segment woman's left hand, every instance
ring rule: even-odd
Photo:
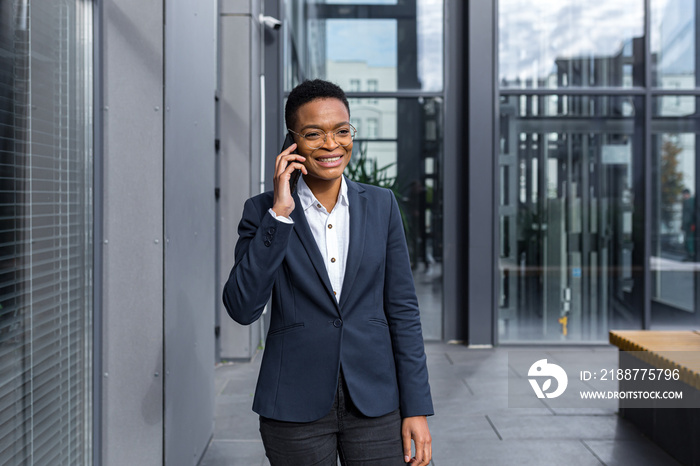
[[[429,430],[426,416],[405,417],[402,421],[402,433],[404,456],[404,461],[414,466],[426,466],[430,463],[432,456],[432,441]],[[411,439],[415,445],[415,457],[411,458]]]

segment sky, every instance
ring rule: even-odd
[[[614,56],[633,39],[644,36],[644,0],[499,0],[499,78],[508,80],[546,77],[553,73],[555,60],[561,58]],[[326,27],[327,59],[337,61],[349,60],[367,62],[369,66],[397,67],[396,42],[397,26],[394,20],[366,20],[329,20]],[[443,85],[443,0],[418,0],[418,47],[419,77],[425,90],[441,90]],[[651,0],[652,52],[661,52],[659,67],[667,72],[676,72],[679,66],[687,68],[680,72],[693,73],[695,65],[694,61],[683,58],[694,54],[693,46],[680,46],[665,51],[661,44],[668,39],[672,28],[670,22],[691,21],[694,11],[684,17],[683,12],[692,8],[694,0]],[[325,0],[326,3],[396,4],[396,0]]]
[[[633,39],[644,36],[644,0],[499,0],[499,78],[512,80],[518,77],[525,79],[534,77],[543,78],[552,73],[555,59],[562,58],[612,56],[618,54],[624,45]],[[651,0],[651,48],[653,53],[659,53],[662,59],[664,54],[679,53],[689,57],[694,54],[694,49],[676,42],[676,47],[664,47],[682,23],[694,22],[693,0]],[[682,72],[694,72],[694,61],[675,59],[675,64],[685,62],[685,68]]]
[[[340,61],[365,61],[371,66],[397,67],[397,24],[395,20],[372,19],[358,19],[356,20],[326,20],[327,56],[329,60]],[[443,0],[418,0],[418,58],[419,76],[424,90],[441,90],[443,78]],[[396,0],[368,0],[357,2],[338,0],[326,0],[326,3],[396,4]]]
[[[612,56],[618,53],[626,41],[636,37],[642,37],[644,32],[644,0],[537,0],[499,0],[499,66],[501,79],[530,78],[536,74],[540,79],[552,73],[555,59],[560,58]]]

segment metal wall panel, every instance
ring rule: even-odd
[[[164,159],[165,183],[164,211],[165,217],[165,304],[164,312],[165,363],[165,464],[169,466],[188,466],[197,464],[213,433],[214,397],[214,314],[217,307],[215,272],[215,105],[217,54],[217,0],[194,2],[166,1],[165,42],[165,155]]]
[[[468,287],[467,298],[467,341],[470,346],[494,345],[495,341],[495,314],[497,310],[494,297],[495,269],[494,260],[495,256],[494,174],[495,153],[494,130],[496,121],[495,58],[496,48],[482,45],[493,43],[495,22],[494,17],[496,6],[490,2],[469,2],[467,13],[467,31],[468,35],[466,72],[469,77],[467,93],[468,163],[466,177],[468,189],[467,201],[468,223],[467,278]]]
[[[219,223],[220,279],[218,297],[228,277],[234,260],[234,248],[238,237],[237,227],[245,200],[259,191],[261,124],[260,78],[261,70],[261,34],[257,11],[250,6],[245,14],[241,14],[238,3],[230,12],[223,4],[220,19],[220,95],[218,120],[220,140],[219,180],[220,192],[219,206],[220,212]],[[218,305],[220,316],[220,358],[225,359],[249,359],[254,355],[261,338],[259,321],[247,327],[240,326],[229,317],[219,298]]]
[[[163,424],[162,332],[163,326],[163,72],[163,3],[134,0],[109,0],[102,3],[102,101],[103,140],[102,155],[103,237],[94,239],[103,241],[102,260],[102,392],[96,395],[96,401],[102,403],[102,452],[95,452],[96,460],[107,466],[145,464],[152,465],[163,464]]]

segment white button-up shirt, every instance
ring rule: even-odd
[[[335,205],[330,214],[315,197],[301,176],[296,187],[301,206],[294,206],[303,210],[312,234],[321,253],[335,297],[339,302],[344,278],[349,242],[349,201],[347,192],[348,188],[344,177],[341,178],[341,188]],[[280,221],[291,221],[285,217],[277,216],[271,211],[272,215]]]

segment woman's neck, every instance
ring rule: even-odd
[[[331,212],[337,201],[342,182],[342,176],[333,180],[325,180],[308,176],[304,176],[304,180],[307,185],[319,202],[326,208],[327,212]]]

